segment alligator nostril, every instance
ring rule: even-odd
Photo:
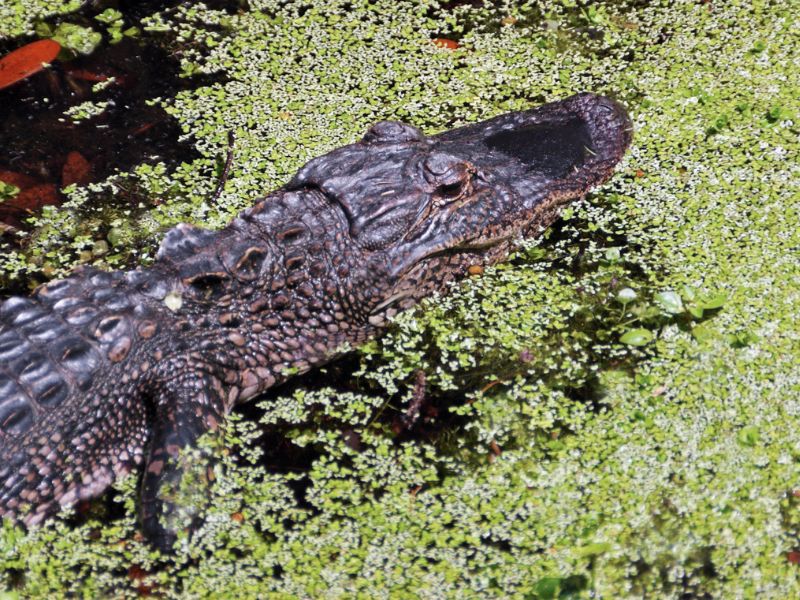
[[[604,97],[598,101],[597,107],[601,112],[616,118],[624,117],[627,113],[621,104],[612,99]]]

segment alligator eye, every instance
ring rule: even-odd
[[[476,171],[475,167],[470,163],[459,158],[445,153],[435,152],[428,156],[423,163],[423,170],[426,180],[434,186],[434,196],[439,199],[449,201],[470,193],[472,179]]]
[[[437,185],[434,191],[434,201],[440,204],[446,204],[468,196],[472,193],[473,187],[473,183],[476,177],[476,172],[470,165],[467,169],[459,173],[450,173],[451,176]]]

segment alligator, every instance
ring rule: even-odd
[[[30,526],[79,501],[100,495],[114,480],[141,467],[140,520],[145,536],[165,547],[176,537],[164,519],[173,510],[161,487],[180,479],[179,453],[207,431],[216,429],[232,408],[301,373],[323,364],[374,335],[398,313],[481,267],[503,260],[521,238],[539,235],[557,218],[560,208],[608,179],[631,141],[631,122],[621,105],[607,97],[584,93],[528,110],[511,113],[428,137],[415,127],[396,121],[377,122],[361,140],[307,162],[286,185],[259,200],[218,232],[183,223],[168,231],[151,266],[116,273],[82,266],[69,277],[42,285],[28,297],[11,297],[0,305],[0,516]]]

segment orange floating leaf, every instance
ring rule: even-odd
[[[16,83],[43,69],[45,64],[56,58],[61,48],[60,44],[50,39],[43,39],[26,45],[0,58],[0,89],[7,87]]]
[[[458,42],[450,39],[442,38],[435,38],[431,41],[439,48],[443,48],[451,50],[456,50],[459,46]]]
[[[71,184],[85,185],[91,181],[90,171],[91,165],[78,151],[70,151],[67,156],[66,161],[62,168],[62,186],[65,187]]]

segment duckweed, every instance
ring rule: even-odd
[[[65,273],[113,222],[115,258],[91,257],[97,265],[114,267],[150,259],[163,229],[183,220],[217,227],[312,157],[356,138],[376,119],[401,118],[432,132],[586,90],[612,94],[627,104],[636,126],[634,145],[612,181],[566,211],[563,220],[540,239],[525,243],[511,259],[400,316],[386,335],[368,344],[352,360],[274,392],[245,418],[238,414],[199,450],[217,457],[210,497],[202,488],[204,522],[193,537],[181,537],[175,557],[158,556],[136,535],[134,478],[117,483],[114,502],[97,503],[87,516],[57,519],[27,533],[6,523],[0,530],[0,589],[9,597],[161,595],[167,597],[422,597],[783,598],[800,596],[797,549],[800,530],[800,336],[796,325],[800,295],[800,176],[797,116],[797,10],[789,3],[762,0],[641,2],[500,2],[480,8],[435,2],[252,0],[234,15],[195,4],[153,15],[141,27],[174,31],[186,72],[225,72],[226,81],[160,100],[205,157],[171,171],[150,166],[73,193],[71,203],[33,217],[36,231],[23,250],[0,257],[4,277],[41,279]],[[0,30],[12,36],[29,30],[58,4],[13,0],[0,7]],[[207,204],[228,130],[237,133],[236,163],[220,202]],[[425,371],[427,406],[410,433],[394,426],[413,393],[414,372]],[[90,207],[89,194],[112,196],[132,187],[146,200],[137,211]],[[453,39],[458,47],[437,47],[433,38]]]

